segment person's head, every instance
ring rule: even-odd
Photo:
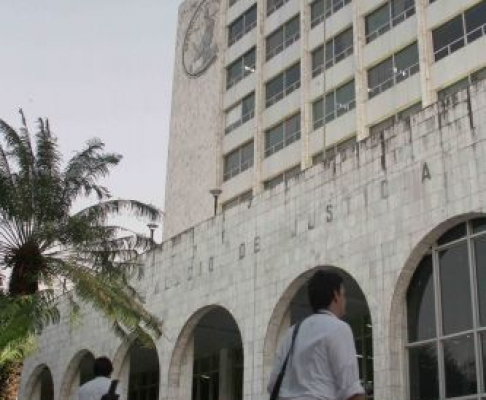
[[[113,371],[113,367],[111,362],[109,358],[102,356],[103,357],[96,358],[94,362],[94,376],[97,377],[105,377],[109,378],[111,375]]]
[[[310,304],[313,311],[315,313],[322,309],[326,309],[332,312],[339,317],[343,317],[345,313],[346,302],[345,291],[343,283],[343,279],[337,272],[330,271],[318,270],[310,280],[308,286],[308,292]]]

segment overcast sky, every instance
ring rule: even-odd
[[[38,116],[49,117],[52,130],[57,134],[62,152],[68,156],[80,149],[89,138],[98,137],[106,143],[108,150],[120,153],[125,157],[105,183],[116,197],[133,198],[152,203],[163,209],[163,204],[170,111],[170,102],[178,7],[182,0],[0,0],[0,117],[16,128],[20,125],[18,109],[22,107],[32,128]]]

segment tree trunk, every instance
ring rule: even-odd
[[[11,362],[4,365],[0,366],[0,400],[17,400],[19,394],[21,375],[23,364],[22,362]]]

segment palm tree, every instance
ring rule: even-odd
[[[115,332],[122,335],[148,331],[157,336],[161,334],[160,321],[143,307],[143,299],[132,284],[134,276],[142,277],[143,270],[137,255],[153,246],[153,240],[124,228],[110,223],[112,217],[127,212],[153,220],[161,218],[161,211],[155,207],[138,201],[112,199],[108,189],[97,183],[99,179],[108,175],[111,169],[120,162],[122,156],[104,151],[104,143],[97,139],[88,141],[84,149],[75,154],[67,163],[63,164],[56,137],[51,132],[48,120],[39,119],[37,130],[32,140],[21,109],[22,127],[17,131],[0,118],[0,269],[6,270],[10,278],[7,289],[0,295],[0,356],[15,362],[22,358],[26,350],[21,345],[33,335],[41,332],[47,324],[58,322],[60,317],[57,307],[59,294],[69,302],[72,317],[78,314],[83,303],[90,304],[110,321]],[[98,203],[73,214],[73,206],[78,199],[95,195]]]

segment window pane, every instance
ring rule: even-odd
[[[472,221],[473,233],[477,233],[486,231],[486,218],[478,218]]]
[[[281,124],[267,131],[265,137],[265,154],[269,150],[269,155],[281,148],[283,143],[283,124]],[[278,147],[275,145],[279,145]]]
[[[235,38],[243,34],[243,21],[244,21],[242,17],[240,17],[234,22],[230,25],[229,30],[229,34],[228,41],[231,45],[236,39]]]
[[[267,59],[274,55],[277,51],[276,49],[283,44],[283,29],[281,28],[275,32],[268,37],[266,43]]]
[[[353,35],[352,28],[351,28],[336,36],[336,37],[334,41],[335,43],[335,54],[338,55],[353,45]]]
[[[482,1],[475,6],[469,9],[465,13],[466,31],[468,34],[482,25],[486,24],[486,1]],[[481,36],[481,34],[478,30],[478,34],[474,34],[468,35],[468,41],[474,40]]]
[[[326,42],[326,48],[325,52],[326,60],[326,67],[329,67],[329,65],[327,64],[331,63],[334,58],[334,44],[333,40],[329,40],[331,41]]]
[[[327,93],[326,98],[325,108],[326,118],[326,122],[329,122],[335,118],[335,94],[336,93],[332,92],[328,94]]]
[[[311,5],[311,21],[314,21],[324,14],[324,0],[315,0]]]
[[[448,249],[440,251],[439,255],[441,294],[442,303],[443,325],[444,333],[447,334],[458,332],[472,328],[471,304],[469,270],[467,244],[464,242],[460,244]]]
[[[446,397],[458,397],[477,393],[477,382],[473,335],[466,335],[443,341],[444,355],[446,393]]]
[[[483,363],[482,361],[483,369],[483,381],[485,386],[486,384],[486,332],[484,332],[480,335],[480,339],[482,351],[482,357]]]
[[[256,5],[255,5],[246,12],[245,17],[245,26],[248,31],[252,26],[253,26],[256,24],[257,16],[257,9]]]
[[[313,103],[313,128],[314,130],[318,128],[323,125],[324,108],[324,104],[322,99],[319,100]]]
[[[277,94],[282,92],[283,90],[283,74],[281,74],[275,78],[268,83],[267,82],[266,89],[266,99],[267,101]]]
[[[408,69],[412,66],[418,64],[419,60],[418,52],[417,43],[413,43],[413,44],[407,47],[399,52],[395,55],[395,62],[396,74],[405,78],[411,75],[411,71]]]
[[[464,46],[464,31],[461,14],[436,29],[432,32],[433,44],[436,62],[437,61],[454,51]],[[449,45],[450,49],[444,49]],[[444,51],[437,53],[440,50]]]
[[[256,59],[256,54],[254,49],[244,55],[243,59],[244,61],[244,65],[248,67],[253,68],[255,67]]]
[[[410,391],[411,399],[430,400],[437,400],[439,397],[438,370],[437,353],[436,345],[434,344],[427,345],[410,349],[409,354]]]
[[[255,96],[253,92],[251,95],[243,99],[242,104],[242,116],[245,116],[253,112],[255,107]]]
[[[434,287],[432,261],[432,255],[425,255],[414,274],[407,292],[407,307],[408,329],[408,338],[409,342],[419,341],[432,338],[436,336],[435,308],[434,293]]]
[[[401,14],[405,11],[412,7],[414,4],[414,0],[392,0],[392,8],[391,6],[392,12],[392,16],[395,17]]]
[[[449,230],[439,238],[438,243],[440,245],[442,245],[457,240],[466,236],[466,224],[462,223]]]
[[[243,166],[247,166],[248,167],[252,165],[253,165],[253,150],[254,152],[253,140],[246,145],[242,147],[241,154],[241,162]]]
[[[482,236],[474,240],[474,250],[475,254],[477,286],[479,303],[479,312],[480,322],[479,320],[481,326],[486,326],[486,259],[486,236]],[[486,369],[486,363],[485,366]]]
[[[324,50],[323,46],[321,46],[315,50],[312,54],[312,73],[314,78],[320,71],[316,70],[323,65],[324,61]]]
[[[368,86],[372,89],[389,80],[393,77],[393,63],[392,58],[388,58],[388,59],[379,64],[372,68],[368,72]]]
[[[292,117],[285,122],[285,134],[286,138],[288,138],[292,136],[295,136],[296,133],[300,131],[300,114],[296,114],[296,115]]]
[[[286,83],[285,85],[287,89],[290,85],[291,86],[300,81],[300,64],[297,64],[292,67],[286,71]]]
[[[288,22],[285,26],[285,39],[287,39],[294,36],[295,35],[299,34],[300,30],[300,22],[299,15]]]
[[[386,4],[370,14],[366,18],[365,24],[366,32],[366,36],[382,27],[389,22],[390,18],[390,8],[389,3]]]
[[[338,108],[338,109],[343,110],[346,108],[346,112],[349,104],[351,102],[355,99],[355,89],[354,80],[353,80],[348,83],[344,85],[337,89],[336,94],[336,101]]]

